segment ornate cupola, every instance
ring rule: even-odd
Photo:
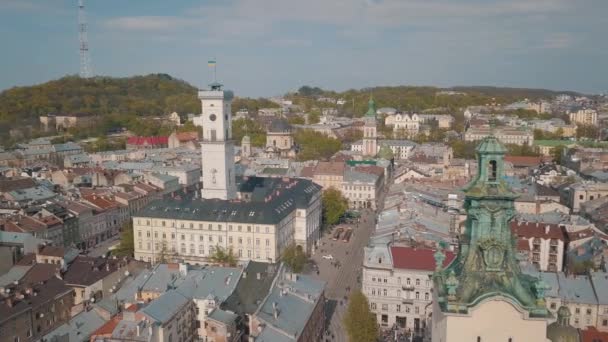
[[[517,307],[529,317],[547,317],[551,315],[546,308],[544,299],[546,287],[542,280],[523,274],[519,267],[515,245],[516,241],[511,232],[509,222],[515,214],[514,200],[518,197],[510,188],[505,180],[503,159],[507,149],[494,137],[487,137],[477,147],[478,170],[476,178],[463,189],[465,193],[464,207],[467,213],[464,232],[459,238],[459,251],[456,259],[444,270],[440,266],[433,276],[436,290],[437,300],[442,312],[464,314],[481,302],[495,297],[499,297]]]

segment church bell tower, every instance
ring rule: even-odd
[[[198,96],[202,105],[202,117],[203,135],[201,143],[202,163],[202,179],[203,187],[200,194],[203,199],[217,199],[230,200],[236,198],[236,192],[234,158],[234,147],[232,139],[231,122],[231,102],[233,98],[233,92],[222,89],[222,84],[215,82],[210,85],[210,90],[200,90]]]

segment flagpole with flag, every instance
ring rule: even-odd
[[[217,82],[216,65],[216,60],[215,58],[208,61],[208,66],[211,68],[213,68],[214,78],[214,82]]]

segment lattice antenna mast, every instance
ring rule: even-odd
[[[78,16],[79,38],[80,64],[80,77],[84,78],[88,78],[92,76],[92,72],[90,62],[89,50],[87,30],[87,26],[86,15],[84,5],[84,0],[78,0]]]

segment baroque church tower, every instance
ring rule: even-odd
[[[237,198],[236,192],[234,158],[234,149],[231,126],[231,102],[233,98],[233,93],[222,89],[222,85],[218,83],[212,83],[209,90],[200,90],[198,96],[202,104],[202,117],[203,135],[201,143],[202,163],[202,180],[203,186],[201,193],[202,199],[218,199],[229,200]]]
[[[432,329],[432,342],[491,341],[517,342],[522,341],[546,341],[547,320],[552,316],[546,308],[545,297],[547,286],[541,279],[523,274],[520,269],[515,246],[516,240],[511,233],[509,222],[515,214],[514,201],[517,197],[504,180],[504,156],[507,149],[494,137],[487,137],[477,146],[478,170],[476,178],[464,188],[465,196],[464,206],[467,213],[465,232],[460,237],[458,254],[455,260],[443,270],[442,266],[445,256],[440,250],[435,254],[437,267],[433,276],[434,290]]]
[[[364,122],[363,151],[363,156],[376,156],[377,152],[377,127],[376,106],[374,100],[370,97],[368,104],[368,110],[364,117]]]

